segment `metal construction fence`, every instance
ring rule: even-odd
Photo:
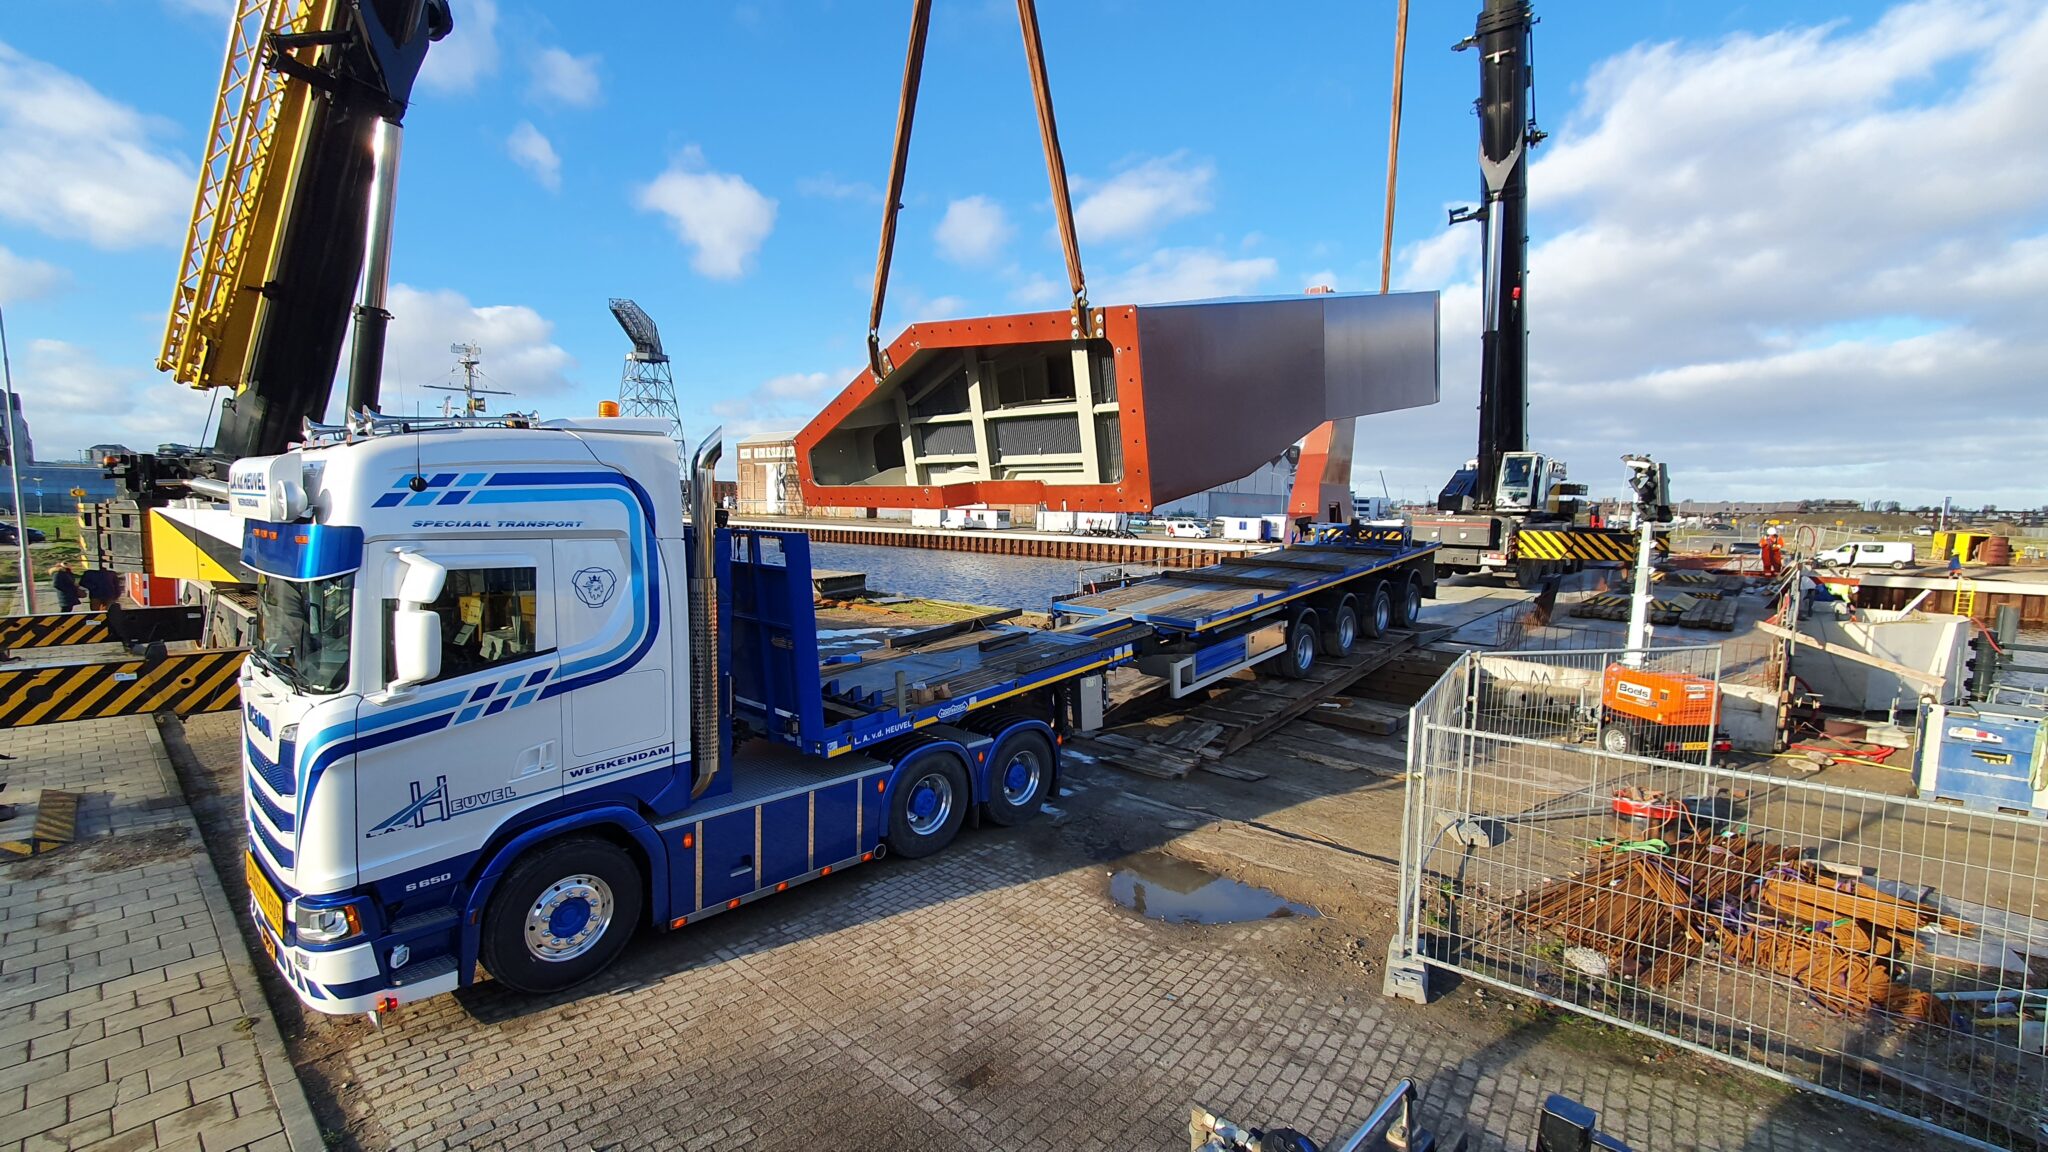
[[[1425,1001],[1431,984],[1462,977],[1501,986],[1988,1148],[2048,1149],[2048,827],[2043,821],[1695,763],[1612,753],[1555,724],[1560,696],[1585,687],[1588,653],[1466,655],[1412,710],[1402,857],[1402,897],[1388,971],[1388,993]],[[1701,657],[1680,651],[1647,654],[1654,668],[1696,674]]]

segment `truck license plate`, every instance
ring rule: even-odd
[[[245,853],[245,873],[250,892],[267,925],[275,935],[281,938],[283,927],[283,905],[282,900],[270,883],[252,853]],[[270,948],[270,942],[265,940],[266,948]]]

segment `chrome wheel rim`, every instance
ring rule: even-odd
[[[1043,771],[1040,759],[1035,750],[1026,748],[1016,753],[1004,767],[1002,779],[1002,794],[1006,803],[1014,806],[1023,804],[1034,796],[1038,790]]]
[[[913,784],[906,806],[907,823],[914,834],[921,836],[933,833],[946,824],[954,805],[954,789],[951,781],[944,773],[934,772],[922,777]]]
[[[1391,624],[1391,605],[1390,598],[1385,596],[1375,596],[1374,605],[1375,620],[1379,630],[1383,631]]]
[[[587,953],[605,934],[615,911],[615,902],[609,885],[602,878],[587,874],[577,874],[558,880],[542,892],[531,906],[525,918],[524,937],[528,951],[535,959],[552,963],[572,960]]]
[[[1306,670],[1312,665],[1314,649],[1314,638],[1305,627],[1296,640],[1294,646],[1294,661],[1298,670]]]
[[[1354,613],[1346,612],[1339,615],[1337,634],[1339,649],[1349,650],[1355,641],[1356,633],[1356,622]]]

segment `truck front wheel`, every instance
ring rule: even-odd
[[[1619,724],[1611,723],[1602,730],[1600,741],[1602,749],[1610,754],[1627,755],[1635,751],[1635,739],[1631,731],[1626,726]]]
[[[551,843],[521,858],[499,884],[486,908],[479,958],[495,979],[520,992],[543,993],[564,989],[589,978],[609,966],[629,941],[643,913],[642,881],[638,867],[627,852],[606,840],[581,836]]]
[[[1013,733],[996,748],[988,761],[988,794],[985,809],[990,820],[998,825],[1011,826],[1023,823],[1037,814],[1053,775],[1054,757],[1052,744],[1042,731],[1026,730]]]
[[[890,809],[888,846],[894,854],[913,859],[931,855],[948,845],[960,829],[971,797],[966,773],[958,757],[948,752],[933,752],[915,757],[899,770]]]

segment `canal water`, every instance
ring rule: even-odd
[[[874,592],[1035,611],[1048,611],[1054,596],[1075,593],[1077,574],[1085,569],[1102,568],[1102,564],[1028,557],[992,555],[916,548],[812,542],[812,562],[815,569],[866,572],[868,588]]]

